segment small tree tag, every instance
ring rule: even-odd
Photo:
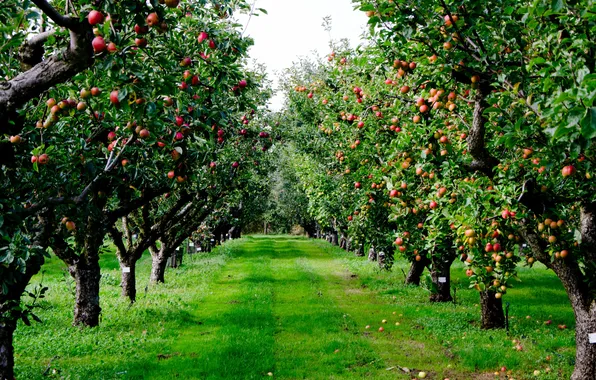
[[[130,267],[123,267],[122,269],[123,273],[129,273],[131,272]]]
[[[592,333],[588,334],[589,336],[589,343],[594,344],[596,344],[596,333]]]
[[[447,281],[446,277],[439,277],[438,280],[439,283],[446,283]]]

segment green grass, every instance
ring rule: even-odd
[[[469,290],[462,266],[457,263],[452,271],[457,304],[429,304],[426,289],[403,286],[405,262],[397,262],[392,272],[379,271],[376,265],[323,242],[283,236],[253,236],[228,243],[211,253],[186,257],[184,267],[166,272],[166,285],[154,286],[148,284],[151,259],[145,255],[138,265],[138,302],[132,307],[120,297],[118,263],[112,254],[103,255],[101,262],[103,272],[101,292],[102,320],[100,328],[86,329],[72,327],[73,284],[60,261],[54,258],[44,267],[43,283],[51,288],[37,313],[45,323],[19,327],[15,338],[18,379],[62,378],[67,379],[167,379],[171,378],[230,379],[268,378],[268,372],[277,378],[291,379],[412,378],[400,368],[428,372],[431,379],[471,379],[494,378],[493,372],[505,365],[516,379],[532,378],[534,369],[542,370],[541,379],[568,378],[572,370],[574,351],[573,329],[560,331],[556,326],[563,323],[573,328],[573,314],[559,280],[543,268],[520,268],[522,282],[508,292],[504,300],[510,303],[511,331],[482,331],[478,327],[480,317],[477,292]],[[513,349],[512,339],[519,339],[524,349],[520,352]],[[549,326],[542,324],[548,318],[554,322]],[[37,275],[32,284],[42,280]],[[377,332],[382,324],[386,331]]]

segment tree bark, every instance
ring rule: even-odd
[[[565,259],[552,261],[545,249],[546,245],[539,237],[536,231],[528,230],[526,221],[522,221],[522,235],[531,249],[533,256],[549,268],[553,270],[561,281],[567,293],[574,311],[576,326],[576,355],[574,372],[571,377],[572,380],[596,380],[596,344],[589,342],[589,334],[596,333],[596,301],[593,291],[589,284],[594,275],[590,272],[583,273],[577,260],[573,256]],[[585,261],[593,261],[596,257],[596,203],[582,204],[580,221],[581,243],[580,248]]]
[[[369,249],[368,256],[368,260],[371,261],[376,261],[377,259],[377,254],[373,246]]]
[[[149,248],[152,256],[152,266],[150,280],[153,283],[165,283],[165,272],[169,255],[167,255],[164,247],[158,250],[154,248]]]
[[[13,340],[14,332],[16,329],[16,321],[12,320],[9,320],[0,322],[0,380],[14,380],[14,353]]]
[[[339,247],[342,249],[347,250],[347,241],[346,237],[344,233],[341,233],[341,235],[339,241]]]
[[[338,233],[335,231],[334,230],[331,234],[331,244],[335,246],[339,245],[338,244]]]
[[[576,357],[574,371],[570,380],[592,380],[596,379],[596,343],[590,343],[589,338],[589,334],[596,334],[596,303],[593,303],[590,309],[581,309],[574,306],[575,317],[576,321]]]
[[[430,272],[432,281],[436,289],[436,293],[432,293],[430,296],[430,302],[451,302],[453,299],[450,293],[450,268],[454,259],[450,257],[449,258],[441,257],[439,258],[433,258],[432,263],[432,268]]]
[[[420,286],[421,276],[429,262],[425,255],[424,255],[420,261],[412,261],[410,268],[405,280],[405,285],[411,285]]]
[[[380,269],[385,269],[386,267],[386,256],[384,252],[383,251],[379,251],[377,255],[377,259],[378,263]]]
[[[502,299],[497,299],[495,296],[495,292],[490,290],[480,291],[481,311],[482,315],[481,328],[485,329],[505,328],[505,319],[502,304]]]
[[[361,257],[365,256],[364,255],[364,249],[363,244],[358,244],[354,252],[356,256]]]
[[[491,89],[490,86],[483,82],[476,93],[474,101],[475,105],[473,115],[473,120],[472,125],[468,132],[468,136],[466,140],[469,152],[473,159],[470,165],[470,169],[474,171],[480,171],[492,178],[494,174],[493,168],[499,164],[499,161],[489,153],[485,145],[485,134],[487,119],[484,112],[488,105],[486,98],[490,93]]]
[[[129,298],[130,302],[133,303],[136,301],[136,260],[132,260],[126,263],[120,262],[121,269],[122,271],[121,276],[121,280],[122,296]]]
[[[81,260],[73,265],[69,265],[69,271],[71,275],[75,280],[76,284],[76,290],[74,316],[73,324],[91,327],[99,326],[99,318],[101,310],[99,302],[99,297],[100,281],[101,275],[98,260],[90,260],[86,263]]]

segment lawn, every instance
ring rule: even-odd
[[[398,261],[391,272],[379,271],[374,264],[323,242],[285,236],[252,236],[230,242],[210,253],[185,257],[184,266],[166,272],[166,284],[157,286],[148,284],[151,261],[147,255],[140,261],[138,271],[138,302],[132,306],[120,297],[118,262],[112,253],[102,257],[102,319],[100,328],[86,329],[72,327],[73,282],[58,259],[52,258],[32,284],[41,282],[50,289],[37,314],[44,322],[27,327],[20,324],[16,334],[16,369],[19,379],[63,378],[68,379],[167,379],[171,378],[244,379],[270,377],[290,379],[411,378],[424,371],[429,379],[472,379],[495,378],[494,372],[506,367],[510,376],[516,379],[534,378],[533,372],[539,369],[541,379],[570,378],[574,356],[573,314],[559,280],[543,267],[520,268],[521,281],[503,299],[509,303],[510,331],[483,331],[478,328],[480,316],[477,291],[469,290],[461,263],[452,269],[457,303],[429,304],[426,289],[402,285],[407,263]],[[523,350],[517,351],[512,340],[518,340]],[[569,329],[559,330],[558,324],[566,324]]]

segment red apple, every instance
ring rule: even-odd
[[[103,52],[106,48],[106,44],[104,39],[100,36],[96,36],[92,41],[92,45],[95,53],[99,53]]]
[[[48,163],[49,159],[49,157],[46,153],[42,154],[38,157],[38,162],[40,165],[44,165]]]
[[[180,63],[180,66],[185,67],[190,66],[192,63],[192,61],[190,57],[186,57],[182,59]]]
[[[205,40],[209,38],[208,34],[204,31],[200,33],[198,37],[198,42],[201,43]]]
[[[118,97],[119,95],[119,94],[118,90],[113,90],[110,94],[110,101],[113,105],[118,106],[119,106],[120,102]]]
[[[571,165],[566,165],[568,166],[563,167],[562,171],[562,175],[563,177],[567,177],[573,175],[576,171],[575,167]]]
[[[135,33],[138,34],[144,34],[148,32],[148,28],[145,26],[141,26],[137,24],[136,24],[134,28]]]
[[[158,13],[151,13],[147,16],[146,21],[147,25],[152,26],[157,26],[159,22],[159,18],[157,14]]]
[[[150,132],[146,129],[145,130],[144,128],[139,131],[139,137],[143,139],[148,138],[150,136]]]
[[[104,21],[104,17],[103,14],[95,10],[92,10],[88,15],[88,21],[91,26],[102,23]]]
[[[114,53],[118,51],[118,49],[115,43],[114,42],[110,42],[107,46],[107,51],[111,53]]]
[[[147,46],[147,40],[144,38],[135,38],[135,45],[141,48],[143,48]]]

